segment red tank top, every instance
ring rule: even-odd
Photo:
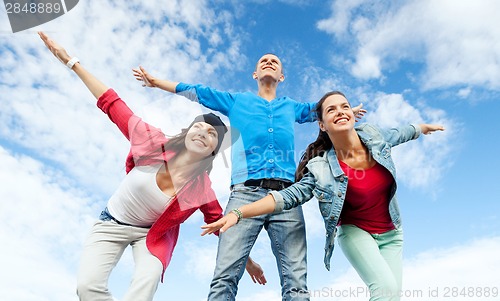
[[[352,224],[372,234],[379,233],[383,233],[395,229],[389,213],[389,201],[390,193],[394,180],[389,171],[378,163],[374,166],[365,170],[361,170],[353,169],[343,162],[339,161],[341,167],[348,178],[348,186],[344,203],[340,218],[340,224]]]

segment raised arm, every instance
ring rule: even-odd
[[[140,68],[133,68],[133,73],[137,80],[143,82],[142,86],[147,87],[155,87],[173,93],[175,93],[176,86],[178,85],[178,82],[175,82],[167,80],[162,80],[155,77],[154,77],[150,74],[141,66],[138,67]]]
[[[227,116],[228,116],[229,111],[234,103],[233,95],[230,93],[221,91],[199,84],[195,85],[159,79],[148,73],[144,68],[140,66],[141,67],[132,69],[134,75],[138,81],[142,81],[142,85],[146,87],[156,87],[171,93],[175,93],[179,95],[183,96],[192,101],[197,102],[210,109],[218,111]]]
[[[90,73],[78,62],[75,62],[71,67],[71,68],[83,82],[94,96],[97,100],[104,92],[106,92],[109,88],[100,81],[94,76]],[[65,65],[73,58],[66,52],[66,50],[58,44],[53,40],[49,38],[46,34],[42,32],[37,32],[47,47],[59,61]]]
[[[130,140],[130,130],[136,128],[144,127],[145,128],[152,128],[137,117],[131,122],[133,114],[131,110],[121,99],[115,92],[100,81],[83,67],[79,62],[75,62],[75,59],[70,57],[64,48],[51,39],[44,32],[39,32],[39,35],[47,47],[59,61],[68,66],[68,62],[73,62],[74,64],[70,64],[71,68],[87,87],[97,100],[97,105],[103,112],[107,114],[111,121],[114,122],[126,138]]]

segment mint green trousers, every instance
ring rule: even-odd
[[[370,298],[369,301],[399,301],[402,285],[402,262],[403,234],[402,229],[397,229],[379,234],[371,234],[353,225],[346,224],[339,227],[339,234],[338,238],[340,246],[344,254],[358,274],[367,286]]]

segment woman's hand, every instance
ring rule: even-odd
[[[53,40],[48,37],[45,33],[40,31],[38,33],[40,37],[43,41],[48,49],[52,52],[55,57],[65,65],[67,64],[67,63],[71,58],[63,47],[58,44]]]
[[[264,272],[259,264],[258,264],[249,257],[247,261],[246,268],[246,270],[254,283],[258,283],[262,285],[266,285],[267,281],[265,277]]]
[[[362,109],[363,105],[362,103],[357,106],[352,108],[355,118],[356,121],[362,120],[361,119],[367,111],[364,109]]]
[[[419,125],[421,128],[421,132],[426,135],[433,133],[431,132],[440,131],[444,131],[445,129],[442,125],[432,124],[421,124]]]
[[[70,67],[82,81],[93,95],[98,100],[109,88],[98,79],[89,72],[88,72],[79,62]],[[52,52],[54,56],[64,64],[66,65],[71,58],[68,54],[64,48],[51,39],[43,32],[38,32],[39,36],[43,41],[48,49]]]
[[[208,224],[201,226],[202,229],[206,229],[201,233],[201,237],[207,234],[211,234],[219,230],[220,230],[221,233],[225,231],[234,225],[238,222],[238,217],[233,213],[231,212],[226,215],[214,223]]]
[[[157,87],[156,80],[157,82],[156,78],[151,75],[141,66],[138,67],[140,68],[133,68],[133,74],[138,81],[143,81],[142,86],[145,87]]]

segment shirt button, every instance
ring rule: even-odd
[[[345,181],[345,177],[343,176],[340,177],[340,182],[344,182]]]
[[[268,131],[270,133],[274,132],[273,131],[273,128],[269,128]]]
[[[271,172],[271,177],[275,178],[273,177],[275,177],[275,173],[273,172]]]
[[[271,114],[268,115],[269,118],[273,118],[273,115]]]
[[[337,195],[339,196],[337,197],[342,197],[342,192],[339,191]]]
[[[273,144],[269,144],[268,147],[271,149],[274,147]]]
[[[268,162],[270,163],[274,163],[274,159],[269,159]]]
[[[332,215],[330,218],[332,220],[336,219],[334,218],[336,217]]]

